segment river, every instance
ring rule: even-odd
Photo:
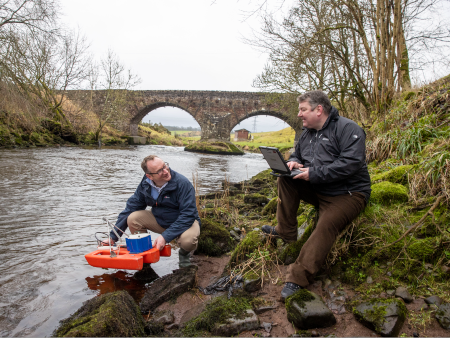
[[[60,321],[78,309],[84,301],[102,293],[125,289],[135,296],[145,291],[146,285],[133,279],[133,271],[108,270],[91,267],[86,263],[84,255],[96,249],[95,231],[106,231],[102,216],[114,221],[118,214],[124,209],[126,201],[134,192],[143,175],[140,163],[145,156],[155,154],[170,164],[171,168],[184,175],[192,182],[192,173],[198,173],[198,189],[201,194],[220,190],[225,175],[232,182],[242,181],[269,167],[260,154],[246,154],[242,156],[226,156],[199,154],[183,151],[182,147],[150,146],[137,147],[92,149],[75,147],[0,150],[0,229],[2,236],[0,251],[0,336],[24,336],[33,337],[50,336]],[[178,268],[178,255],[173,250],[171,258],[163,258],[151,266],[160,277]]]

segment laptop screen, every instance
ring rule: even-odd
[[[284,160],[282,159],[281,154],[278,150],[279,149],[268,147],[260,147],[261,152],[268,163],[271,169],[283,172],[288,172],[288,170]]]

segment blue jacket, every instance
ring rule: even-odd
[[[128,199],[125,210],[120,213],[115,225],[123,231],[127,230],[127,218],[132,212],[140,210],[145,210],[148,206],[152,207],[152,213],[160,226],[166,229],[162,235],[167,243],[174,239],[191,227],[195,220],[200,221],[196,204],[195,191],[193,186],[186,177],[170,169],[171,175],[171,179],[165,187],[161,191],[156,201],[151,195],[151,189],[153,189],[147,181],[145,174],[134,194]],[[116,241],[118,240],[117,236],[111,230],[111,238]],[[116,230],[121,236],[122,232]]]

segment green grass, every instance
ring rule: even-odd
[[[252,133],[254,139],[252,140],[234,142],[234,132],[231,136],[231,141],[236,144],[242,147],[247,145],[251,148],[256,148],[260,146],[268,146],[280,148],[289,148],[293,147],[295,135],[295,131],[290,127],[277,131],[266,132],[258,133]]]

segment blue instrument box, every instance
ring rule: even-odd
[[[127,249],[131,254],[135,254],[143,252],[151,249],[152,247],[151,237],[150,234],[146,233],[140,233],[142,234],[138,234],[130,235],[126,240]]]

